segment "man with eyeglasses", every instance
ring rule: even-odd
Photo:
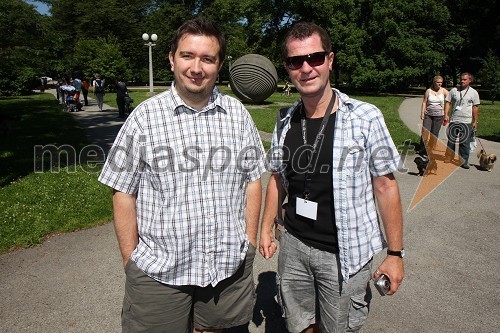
[[[275,217],[280,215],[284,196],[288,199],[284,211],[284,228],[281,234],[277,276],[278,297],[289,332],[357,332],[366,321],[371,294],[369,286],[373,256],[388,245],[387,256],[373,275],[374,280],[384,275],[390,280],[389,296],[396,292],[404,276],[401,202],[397,183],[393,174],[398,169],[399,155],[387,129],[381,111],[374,106],[351,98],[330,86],[329,77],[334,57],[328,32],[315,24],[302,22],[293,26],[286,36],[282,48],[282,56],[291,80],[302,98],[287,109],[281,111],[274,131],[269,163],[273,174],[267,187],[266,202],[262,223],[259,251],[268,260],[278,248],[274,241],[273,229]],[[385,228],[386,242],[379,227],[377,208]]]

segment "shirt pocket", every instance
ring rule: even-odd
[[[349,176],[353,176],[363,172],[366,170],[368,164],[367,161],[367,153],[361,138],[356,140],[352,140],[345,150],[343,154],[342,166],[348,177]]]

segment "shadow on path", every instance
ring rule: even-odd
[[[258,328],[259,332],[263,332],[284,333],[288,332],[286,329],[284,320],[281,315],[281,310],[275,299],[276,295],[276,272],[270,271],[259,273],[256,289],[256,302],[253,311],[252,323]],[[225,333],[250,333],[248,324],[224,330]]]

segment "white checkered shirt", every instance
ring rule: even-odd
[[[139,244],[130,257],[140,269],[156,280],[169,285],[193,285],[202,286],[213,285],[234,274],[246,256],[249,242],[246,233],[246,198],[247,182],[257,181],[265,170],[263,149],[258,132],[248,112],[238,100],[222,94],[215,88],[206,107],[199,112],[185,105],[172,84],[172,88],[139,104],[120,130],[99,177],[99,181],[121,192],[138,195],[136,201]]]
[[[397,171],[400,159],[399,155],[386,126],[382,114],[378,108],[373,105],[353,99],[333,88],[338,97],[339,103],[334,131],[332,172],[333,180],[333,197],[338,238],[340,263],[343,277],[347,281],[350,275],[354,274],[358,271],[378,252],[386,246],[379,224],[372,182],[372,177],[382,176]],[[278,147],[283,147],[286,134],[290,126],[290,120],[300,101],[288,109],[282,124],[281,134],[278,139],[276,127],[274,132],[269,162],[270,169],[275,172],[282,170],[281,177],[286,189],[288,185],[282,162],[282,150]]]

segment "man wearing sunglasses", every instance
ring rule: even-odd
[[[327,31],[312,23],[297,23],[286,35],[282,48],[282,57],[291,80],[302,98],[287,109],[282,110],[275,128],[269,161],[273,174],[268,184],[259,251],[266,258],[271,258],[277,249],[273,233],[274,220],[285,196],[288,198],[284,216],[284,231],[281,235],[277,277],[278,297],[289,332],[357,332],[366,321],[371,293],[368,289],[371,277],[377,279],[383,274],[389,278],[391,284],[388,295],[395,294],[404,276],[401,202],[397,183],[393,175],[399,165],[399,156],[385,124],[382,114],[375,106],[351,98],[330,86],[329,76],[332,69],[334,56]],[[372,276],[372,257],[388,245],[387,256]],[[377,208],[385,230],[386,242],[379,227]]]

